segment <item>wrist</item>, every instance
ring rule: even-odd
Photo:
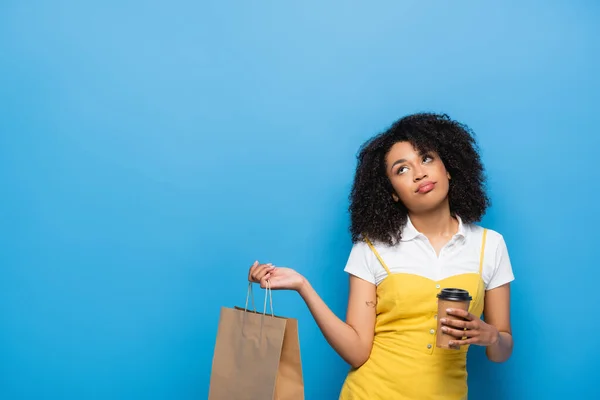
[[[493,331],[492,339],[491,344],[493,346],[498,345],[500,341],[501,337],[500,332],[496,327],[492,325]]]
[[[301,297],[305,297],[305,296],[307,292],[310,288],[310,284],[306,278],[302,276],[301,281],[296,289],[296,290],[300,295]]]

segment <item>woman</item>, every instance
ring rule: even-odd
[[[513,345],[510,320],[510,283],[514,278],[505,242],[499,233],[476,226],[490,203],[484,189],[484,172],[475,140],[468,127],[444,115],[417,114],[401,118],[385,132],[368,141],[361,149],[351,196],[351,230],[353,245],[345,270],[351,277],[346,321],[340,320],[319,297],[306,278],[295,270],[256,262],[250,267],[249,280],[274,289],[296,290],[304,300],[327,341],[352,367],[341,390],[340,400],[383,399],[465,399],[467,395],[466,353],[470,345],[485,346],[488,360],[501,363],[511,356]],[[465,289],[472,297],[469,310],[449,309],[448,313],[461,319],[440,319],[442,330],[451,335],[454,349],[436,347],[437,327],[437,294],[445,287]]]

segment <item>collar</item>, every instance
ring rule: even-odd
[[[405,225],[402,230],[402,237],[401,241],[409,241],[413,240],[418,237],[425,237],[425,235],[418,231],[414,226],[409,216],[407,214],[407,221]],[[456,216],[458,223],[458,228],[457,232],[453,237],[466,237],[465,226],[460,216]]]

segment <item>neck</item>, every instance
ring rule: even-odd
[[[409,213],[409,216],[414,227],[420,232],[428,237],[450,237],[457,233],[458,227],[458,220],[451,216],[449,207],[441,207],[438,209],[429,211],[425,213]]]

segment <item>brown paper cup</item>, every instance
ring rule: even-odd
[[[442,328],[441,319],[445,318],[454,320],[461,319],[461,318],[452,315],[448,315],[445,311],[449,308],[461,309],[468,311],[471,299],[472,299],[468,292],[462,289],[450,288],[445,288],[437,295],[438,299],[438,312],[437,325],[436,346],[440,348],[459,350],[461,346],[449,346],[449,340],[456,340],[457,338],[449,334],[444,333],[441,328]]]

